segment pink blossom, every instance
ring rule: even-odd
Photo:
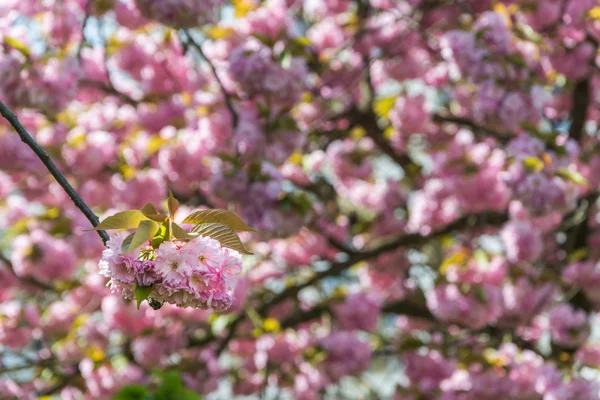
[[[203,0],[199,1],[179,0],[169,0],[165,1],[159,0],[135,0],[141,14],[148,19],[155,19],[165,24],[178,28],[188,28],[202,25],[212,20],[217,8],[222,4],[221,0]]]
[[[526,262],[534,262],[541,256],[543,249],[543,244],[539,229],[535,228],[529,221],[511,221],[505,225],[500,234],[501,238],[503,242],[508,260],[514,263],[525,261]]]
[[[494,324],[501,313],[501,302],[500,291],[497,287],[488,285],[475,286],[467,291],[461,290],[460,286],[453,284],[448,284],[437,287],[426,294],[428,309],[438,318],[445,321],[467,326],[472,329],[477,329],[489,324]]]
[[[557,343],[566,347],[575,347],[583,343],[589,335],[589,329],[587,315],[584,310],[576,310],[570,305],[566,303],[557,306],[550,312],[549,319],[550,330],[552,335],[552,340]]]
[[[347,297],[343,303],[335,304],[333,310],[340,328],[347,330],[359,330],[372,331],[376,328],[381,302],[375,296],[360,292],[351,294]]]
[[[406,354],[403,358],[406,365],[407,377],[424,393],[433,393],[440,385],[443,380],[450,377],[456,368],[455,363],[450,360],[445,359],[438,351],[433,350],[424,355],[420,355],[413,352]]]
[[[48,282],[71,277],[76,267],[76,259],[71,248],[68,243],[63,240],[54,238],[41,230],[36,230],[27,235],[20,235],[12,242],[13,250],[11,258],[15,272],[18,276],[25,277],[30,276]],[[41,265],[45,266],[42,268],[38,267]]]
[[[371,357],[371,350],[369,344],[359,339],[353,334],[345,332],[334,332],[333,334],[320,340],[319,344],[326,353],[326,357],[323,364],[323,372],[334,382],[347,375],[359,375],[369,366]]]

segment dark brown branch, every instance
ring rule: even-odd
[[[81,62],[81,59],[82,51],[87,42],[87,39],[85,35],[85,30],[90,17],[92,4],[92,0],[87,0],[84,19],[82,23],[82,28],[81,26],[82,33],[82,37],[77,49],[76,56],[79,62]]]
[[[337,275],[359,262],[374,258],[380,255],[404,246],[414,246],[423,244],[429,240],[438,237],[472,226],[499,225],[507,221],[509,217],[503,213],[484,212],[479,214],[465,216],[428,235],[415,234],[406,234],[382,244],[374,249],[352,254],[346,262],[333,263],[329,269],[318,273],[303,283],[289,288],[278,294],[270,301],[256,310],[260,315],[264,315],[268,310],[287,299],[295,296],[303,289],[315,284],[325,278]],[[396,312],[396,310],[404,309],[404,314],[427,318],[427,313],[417,305],[405,303],[392,303],[383,308],[384,312]],[[228,327],[228,333],[219,344],[218,353],[222,352],[234,337],[236,328],[245,318],[245,313],[239,313]],[[304,318],[317,318],[326,309],[310,310],[283,321],[282,327],[286,327],[299,322]],[[212,334],[202,339],[191,343],[192,345],[203,346],[209,343],[215,338]]]
[[[577,81],[573,90],[572,99],[572,107],[570,116],[571,122],[569,130],[569,138],[579,142],[583,134],[591,100],[591,71],[588,75]],[[600,45],[600,44],[594,36],[587,34],[586,41],[594,46],[594,55]],[[589,63],[591,69],[596,67],[595,62],[596,58],[592,57]]]
[[[118,98],[125,103],[133,106],[137,106],[138,102],[124,93],[119,91],[111,84],[106,84],[102,82],[93,80],[82,79],[79,82],[81,85],[95,88],[101,90],[107,94],[113,95]]]
[[[584,79],[577,81],[573,91],[572,99],[571,122],[569,133],[570,138],[576,141],[580,141],[584,130],[586,119],[591,98],[590,87],[590,77],[585,77]]]
[[[93,227],[96,227],[99,223],[98,217],[94,213],[81,198],[70,184],[65,177],[59,170],[45,151],[29,134],[21,124],[16,116],[8,109],[4,103],[0,102],[0,114],[8,121],[18,134],[23,142],[30,147],[46,167],[52,175],[71,199],[75,205],[85,216],[90,222]],[[104,230],[96,231],[105,245],[110,238]]]
[[[236,112],[231,99],[231,94],[226,90],[224,85],[219,76],[217,70],[215,66],[212,62],[204,53],[200,44],[196,42],[192,35],[187,31],[183,30],[187,39],[187,45],[191,45],[199,54],[206,62],[209,66],[215,79],[220,87],[221,91],[223,95],[226,106],[231,114],[232,122],[234,130],[237,128],[238,124],[239,118]]]
[[[275,296],[270,302],[266,303],[258,310],[259,314],[264,314],[267,310],[289,298],[294,296],[303,289],[312,285],[327,277],[335,276],[359,262],[374,258],[387,252],[392,251],[405,246],[415,246],[420,245],[433,238],[445,235],[457,230],[461,230],[473,225],[498,225],[508,220],[507,214],[492,213],[487,212],[475,215],[464,216],[449,224],[447,226],[428,235],[423,235],[416,233],[406,234],[372,249],[351,255],[348,260],[344,262],[333,263],[329,269],[316,274],[305,282],[287,289]]]
[[[458,125],[467,127],[471,129],[474,133],[481,132],[488,135],[492,136],[498,140],[502,143],[508,142],[511,138],[510,133],[506,132],[500,132],[490,128],[477,124],[473,121],[465,118],[449,115],[434,114],[433,121],[439,123],[446,123]]]
[[[376,115],[371,111],[366,112],[357,112],[354,122],[360,125],[365,129],[367,136],[371,137],[378,147],[397,164],[403,168],[406,171],[409,166],[413,164],[413,162],[407,154],[403,153],[398,153],[392,146],[390,142],[386,139],[382,130],[377,123]]]
[[[400,300],[384,304],[381,310],[384,313],[403,315],[431,320],[435,319],[426,306],[417,304],[416,302],[409,300]],[[302,323],[310,321],[319,318],[326,313],[331,313],[331,309],[328,304],[320,304],[305,311],[297,312],[282,321],[281,326],[282,329],[294,327]]]

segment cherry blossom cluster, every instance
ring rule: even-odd
[[[232,292],[242,267],[242,257],[239,252],[224,247],[216,240],[201,236],[188,242],[180,242],[164,241],[155,251],[150,247],[143,247],[129,253],[123,253],[122,248],[123,240],[118,236],[113,236],[107,244],[108,248],[103,251],[102,258],[99,263],[100,273],[110,279],[108,285],[113,293],[117,293],[129,299],[135,299],[135,287],[153,287],[147,296],[159,302],[165,302],[181,307],[190,307],[214,310],[221,313],[232,305]]]

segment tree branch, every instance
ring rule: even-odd
[[[572,99],[571,122],[569,133],[570,138],[579,142],[582,136],[587,116],[590,100],[590,77],[585,77],[584,79],[577,81],[573,91]]]
[[[219,86],[224,97],[225,104],[229,111],[231,115],[234,131],[237,127],[239,118],[236,112],[231,99],[231,95],[225,88],[217,72],[215,65],[211,61],[204,53],[200,44],[196,42],[192,35],[187,31],[183,30],[187,38],[187,45],[191,44],[195,48],[199,54],[206,62],[209,66]]]
[[[473,121],[466,118],[459,117],[451,115],[447,115],[435,114],[433,117],[433,121],[439,123],[446,123],[469,127],[474,133],[481,132],[487,134],[496,138],[502,143],[506,143],[511,139],[511,135],[507,132],[500,132],[490,128],[477,124]]]
[[[75,205],[85,216],[89,220],[94,228],[99,224],[98,218],[81,198],[70,184],[62,173],[58,169],[44,149],[33,139],[21,124],[16,116],[8,109],[4,103],[0,102],[0,114],[8,121],[18,134],[23,142],[30,147],[42,162],[71,199]],[[105,245],[110,238],[104,230],[96,231]]]
[[[569,130],[569,138],[579,142],[583,134],[591,100],[591,71],[586,76],[576,82],[572,96],[571,123]],[[586,37],[586,41],[594,46],[594,55],[600,45],[600,44],[594,36],[588,34]],[[590,69],[595,68],[595,62],[596,58],[592,57],[589,63]]]
[[[108,94],[115,96],[125,103],[134,106],[134,107],[138,105],[138,102],[126,94],[119,91],[111,84],[113,83],[106,84],[102,82],[93,80],[83,79],[78,82],[82,85],[95,88],[103,91]]]
[[[348,260],[344,262],[333,263],[329,269],[318,273],[306,281],[298,285],[289,288],[276,295],[270,302],[266,303],[258,310],[259,314],[263,314],[272,307],[295,295],[303,289],[312,285],[327,277],[335,276],[359,262],[374,258],[387,252],[392,251],[404,246],[413,246],[422,244],[433,238],[445,235],[457,230],[461,230],[473,225],[483,225],[492,224],[497,225],[505,222],[509,219],[506,214],[492,213],[486,212],[475,215],[464,216],[449,224],[447,226],[428,235],[423,235],[416,233],[412,233],[400,236],[373,249],[364,251],[350,256]]]
[[[298,294],[301,290],[314,284],[327,277],[337,275],[359,262],[374,258],[380,255],[403,246],[411,246],[423,244],[429,240],[438,237],[472,226],[498,225],[507,221],[508,217],[505,213],[484,212],[478,214],[465,216],[428,235],[423,235],[416,233],[405,234],[395,239],[382,244],[373,249],[350,255],[349,259],[344,262],[333,263],[329,269],[315,274],[313,277],[298,285],[290,287],[277,295],[270,301],[256,310],[260,315],[264,315],[269,309]],[[402,314],[427,318],[429,314],[428,310],[421,308],[416,304],[404,302],[398,302],[384,306],[383,312],[398,312]],[[239,313],[229,325],[227,334],[219,344],[218,353],[225,349],[230,340],[234,338],[236,328],[245,319],[245,313]],[[282,326],[285,327],[298,322],[302,322],[304,318],[315,318],[326,310],[322,307],[315,310],[309,310],[282,322]],[[206,345],[215,337],[211,335],[193,344],[197,345]]]

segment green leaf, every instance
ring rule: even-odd
[[[190,235],[185,230],[175,223],[173,222],[171,225],[171,229],[173,237],[179,239],[191,239],[195,237]]]
[[[461,267],[465,265],[470,255],[470,251],[466,248],[461,248],[461,249],[450,255],[443,260],[441,266],[440,264],[439,270],[441,274],[446,274],[449,267],[455,265],[461,266]]]
[[[246,225],[244,221],[236,214],[230,211],[221,209],[212,209],[208,210],[196,211],[186,217],[183,221],[183,223],[191,224],[212,223],[224,224],[236,231],[250,231],[255,232],[255,230]]]
[[[159,226],[157,222],[150,220],[145,220],[140,223],[134,235],[128,248],[128,252],[140,246],[154,237],[159,228]]]
[[[135,296],[138,310],[139,310],[140,306],[143,301],[147,299],[153,288],[153,285],[145,287],[136,284],[135,292]]]
[[[135,385],[130,385],[125,387],[115,394],[112,398],[112,400],[150,400],[154,398],[149,392],[148,388],[142,385],[133,384]]]
[[[526,169],[531,172],[537,172],[541,171],[544,167],[544,162],[540,159],[536,157],[532,156],[528,157],[527,157],[523,160],[523,164]]]
[[[162,214],[157,210],[153,204],[149,203],[147,203],[140,211],[148,218],[158,222],[163,222],[166,220],[167,216],[163,214]]]
[[[159,247],[162,242],[164,242],[167,230],[168,230],[168,223],[163,223],[159,228],[159,229],[155,235],[152,239],[152,247],[155,249]]]
[[[94,230],[105,230],[128,229],[132,229],[137,227],[142,221],[149,220],[141,211],[137,210],[129,210],[127,211],[120,212],[108,217],[102,221],[99,225],[94,228]]]
[[[473,256],[473,257],[477,263],[480,267],[486,267],[489,263],[490,261],[488,256],[486,252],[482,249],[478,249],[474,251]]]
[[[572,169],[566,168],[560,168],[555,171],[555,175],[579,185],[587,185],[588,183],[587,179],[583,175],[577,171]]]
[[[17,50],[27,57],[31,56],[30,55],[30,51],[28,47],[23,43],[15,38],[9,36],[5,36],[4,39],[4,43],[9,46]]]
[[[380,98],[375,101],[373,106],[373,110],[378,116],[383,117],[387,117],[389,113],[393,107],[396,101],[396,96]]]
[[[235,232],[232,228],[224,224],[218,223],[203,223],[196,226],[192,229],[192,232],[200,236],[212,238],[220,242],[222,246],[230,248],[244,254],[253,254],[247,250]]]
[[[133,239],[135,235],[135,233],[131,233],[133,234],[128,235],[124,240],[121,247],[121,251],[124,253],[128,252],[130,246]]]
[[[176,213],[179,207],[179,202],[174,198],[172,193],[169,190],[169,197],[167,201],[168,205],[169,214],[172,220],[173,219],[174,219]]]
[[[589,10],[588,15],[594,20],[600,20],[600,6],[597,6]]]
[[[486,304],[488,303],[488,299],[487,295],[485,291],[482,287],[478,286],[477,285],[474,289],[474,293],[477,300],[484,304]]]

